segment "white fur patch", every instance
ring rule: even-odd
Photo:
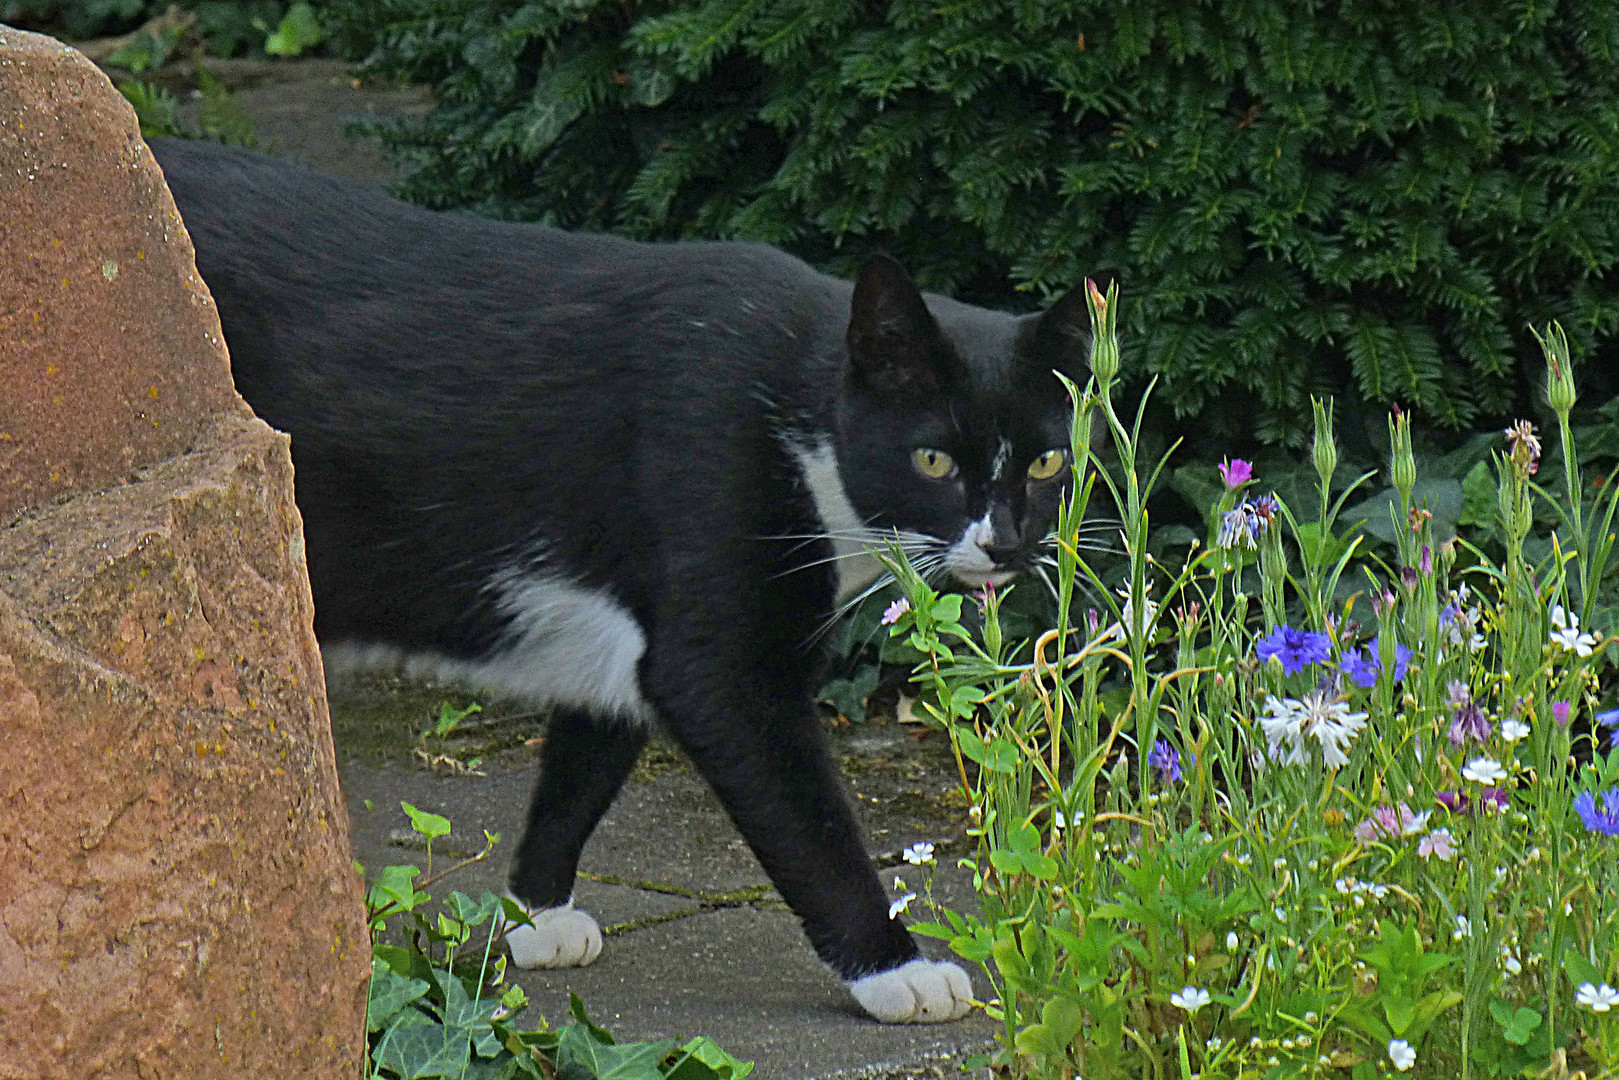
[[[868,1014],[882,1023],[923,1023],[951,1021],[964,1017],[971,1008],[972,992],[971,983],[965,971],[954,963],[919,958],[893,969],[850,981],[846,984],[857,1001]]]
[[[504,935],[513,963],[522,969],[588,966],[599,956],[602,949],[602,936],[597,922],[587,913],[573,907],[571,900],[564,906],[535,910],[508,893],[508,897],[529,915],[534,925],[506,926]]]
[[[872,583],[882,571],[881,566],[853,536],[864,530],[865,525],[850,501],[838,468],[835,451],[830,437],[822,436],[813,446],[787,439],[785,444],[797,463],[806,486],[810,492],[824,531],[835,536],[832,542],[836,556],[837,593],[841,602]]]
[[[959,539],[951,545],[946,554],[944,564],[962,584],[979,589],[988,581],[998,587],[1018,576],[1013,571],[996,570],[994,562],[979,544],[991,540],[993,533],[989,516],[987,512],[984,517],[969,524]]]
[[[554,574],[510,571],[496,577],[489,586],[498,594],[497,605],[512,618],[506,637],[487,657],[479,660],[458,660],[431,653],[410,653],[391,645],[348,643],[323,644],[323,658],[329,673],[358,668],[399,670],[407,676],[460,684],[513,696],[538,704],[580,708],[598,716],[650,721],[654,713],[639,689],[638,664],[647,647],[645,634],[631,614],[612,597]]]
[[[991,481],[997,481],[1001,479],[1010,460],[1013,448],[1010,440],[1000,437],[991,465]]]

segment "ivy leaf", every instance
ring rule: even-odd
[[[678,1043],[674,1040],[618,1045],[599,1041],[587,1024],[574,1024],[564,1030],[556,1054],[557,1080],[664,1080],[658,1064]]]
[[[402,807],[410,818],[414,830],[430,840],[446,835],[450,832],[450,822],[443,816],[419,810],[407,802],[401,802]]]
[[[374,960],[367,1006],[367,1030],[373,1032],[378,1031],[401,1010],[427,993],[430,988],[428,982],[396,974],[383,960]]]

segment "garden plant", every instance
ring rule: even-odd
[[[1118,413],[1117,296],[1088,287],[1095,335],[1092,382],[1073,393],[1073,490],[1062,511],[1047,576],[1060,595],[1057,624],[1029,642],[1002,635],[995,589],[968,598],[937,593],[892,550],[888,562],[906,593],[883,618],[923,658],[913,673],[928,715],[947,731],[967,796],[981,915],[944,910],[919,928],[983,967],[995,989],[987,1009],[1004,1022],[998,1068],[1015,1077],[1454,1077],[1619,1075],[1619,710],[1602,708],[1598,669],[1613,641],[1589,629],[1613,542],[1614,486],[1586,498],[1568,418],[1576,398],[1567,340],[1555,324],[1539,337],[1547,360],[1546,390],[1563,447],[1561,476],[1540,473],[1541,442],[1529,423],[1514,424],[1493,456],[1497,518],[1490,533],[1438,543],[1418,501],[1409,414],[1390,417],[1395,559],[1363,558],[1363,532],[1340,513],[1368,477],[1340,478],[1330,403],[1316,401],[1312,461],[1319,480],[1315,506],[1286,506],[1242,460],[1225,461],[1207,538],[1175,561],[1149,555],[1146,503],[1166,464],[1136,457],[1141,419]],[[1119,507],[1125,580],[1101,579],[1080,543],[1087,513],[1106,496]],[[1559,522],[1545,558],[1524,557],[1533,514],[1549,506]],[[1098,457],[1097,424],[1110,435],[1117,461]]]
[[[477,898],[455,890],[438,903],[425,888],[488,857],[500,836],[486,832],[483,850],[433,874],[432,842],[450,834],[449,820],[402,802],[412,828],[426,840],[426,872],[414,865],[387,865],[367,883],[367,914],[374,947],[367,1015],[368,1049],[367,1080],[416,1080],[429,1077],[468,1080],[741,1080],[751,1073],[753,1064],[739,1061],[706,1037],[621,1044],[590,1020],[579,997],[569,994],[573,1023],[555,1030],[540,1018],[534,1026],[518,1022],[530,1003],[521,987],[506,981],[508,957],[494,949],[504,923],[530,923],[527,915],[512,902],[486,890]],[[468,712],[445,707],[440,717],[457,721]]]

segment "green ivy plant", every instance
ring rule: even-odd
[[[739,1061],[706,1037],[621,1044],[589,1018],[578,996],[570,994],[571,1024],[554,1030],[540,1017],[533,1027],[519,1021],[530,1004],[521,986],[507,982],[507,956],[493,953],[503,923],[532,924],[518,905],[487,890],[475,898],[456,890],[437,903],[426,888],[489,856],[500,836],[485,831],[484,849],[435,875],[432,871],[432,843],[450,833],[449,819],[401,802],[413,829],[426,841],[427,873],[413,865],[387,865],[367,885],[367,916],[374,946],[366,1022],[368,1041],[367,1077],[376,1080],[413,1080],[430,1077],[481,1080],[740,1080],[752,1073],[752,1063]],[[459,720],[447,706],[440,725]]]

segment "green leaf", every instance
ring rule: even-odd
[[[374,960],[367,1004],[367,1031],[378,1031],[401,1010],[427,993],[431,986],[425,981],[399,975],[392,971],[387,963],[381,960]]]
[[[665,1075],[667,1080],[743,1080],[752,1073],[754,1066],[752,1062],[740,1061],[707,1037],[700,1036],[693,1039],[680,1049],[685,1054]],[[704,1071],[695,1069],[699,1064]]]
[[[1502,1029],[1503,1037],[1509,1042],[1521,1047],[1527,1044],[1543,1020],[1542,1016],[1534,1010],[1523,1007],[1513,1008],[1510,1003],[1502,1000],[1495,1000],[1490,1003],[1490,1012]]]
[[[590,1025],[579,1023],[564,1029],[556,1054],[557,1080],[662,1080],[663,1075],[657,1064],[679,1043],[674,1040],[619,1045],[603,1042],[596,1038]]]
[[[278,56],[297,56],[320,42],[323,36],[321,23],[312,6],[304,0],[300,0],[290,7],[277,28],[265,41],[264,48],[267,53]]]
[[[464,709],[458,709],[446,701],[441,703],[440,712],[434,727],[434,735],[441,737],[446,736],[455,730],[466,717],[481,711],[481,705],[475,702],[471,703]]]
[[[377,910],[393,905],[398,910],[409,911],[430,899],[428,894],[415,890],[413,880],[421,871],[413,865],[390,865],[382,869],[373,880],[368,891],[367,902],[370,908]]]
[[[379,1039],[372,1058],[380,1068],[390,1069],[404,1080],[416,1080],[423,1077],[459,1076],[471,1060],[470,1044],[464,1032],[447,1028],[417,1009],[408,1009],[398,1013]]]
[[[430,840],[449,834],[451,827],[448,819],[439,815],[419,810],[407,802],[401,802],[402,807],[411,819],[412,829]]]

